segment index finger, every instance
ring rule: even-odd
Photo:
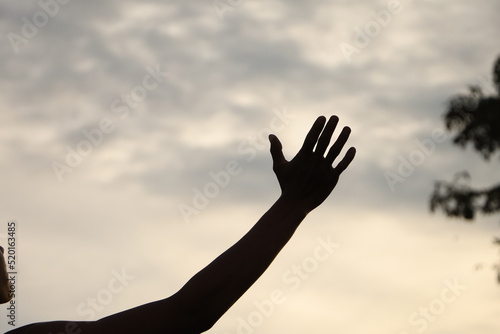
[[[302,147],[299,152],[305,152],[310,151],[311,153],[323,129],[326,119],[324,116],[319,116],[316,120],[312,126],[305,139]]]

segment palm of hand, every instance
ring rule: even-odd
[[[350,133],[350,127],[344,127],[338,138],[329,150],[326,156],[324,156],[338,121],[337,116],[331,116],[325,127],[326,118],[322,116],[317,119],[308,133],[301,149],[291,161],[287,161],[283,156],[281,143],[275,135],[270,135],[271,153],[273,160],[273,169],[278,179],[282,192],[282,197],[286,198],[295,204],[301,206],[308,212],[320,205],[330,194],[336,185],[340,175],[348,166],[355,156],[355,148],[351,147],[336,167],[332,166],[347,140]]]

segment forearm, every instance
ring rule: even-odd
[[[192,278],[179,292],[183,299],[190,305],[195,305],[205,320],[212,324],[220,318],[263,273],[288,241],[307,214],[305,210],[285,199],[280,197],[275,203],[252,228],[245,236]]]
[[[275,203],[250,230],[246,235],[192,278],[175,294],[168,298],[144,305],[97,321],[96,325],[102,333],[116,332],[116,325],[121,323],[120,332],[133,334],[144,329],[135,326],[148,326],[148,333],[160,333],[192,334],[206,331],[247,291],[269,266],[294,233],[307,214],[321,204],[329,195],[336,185],[340,175],[347,167],[355,156],[355,149],[351,147],[335,168],[331,165],[342,149],[351,131],[346,126],[331,148],[325,153],[338,120],[332,115],[325,127],[326,118],[322,116],[317,119],[308,133],[301,149],[291,161],[287,161],[283,155],[281,142],[274,134],[269,137],[271,145],[271,153],[273,160],[273,170],[277,177],[283,195]]]

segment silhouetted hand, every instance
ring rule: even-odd
[[[282,192],[282,197],[303,209],[307,213],[319,206],[330,194],[336,185],[340,175],[348,166],[355,156],[355,148],[351,147],[336,167],[332,166],[347,140],[351,131],[349,127],[344,127],[341,133],[326,155],[324,155],[330,143],[331,138],[338,122],[338,116],[331,116],[325,127],[326,120],[325,116],[320,116],[315,122],[306,137],[302,147],[297,154],[291,161],[287,161],[282,152],[282,145],[278,138],[272,133],[269,137],[273,162],[273,169],[279,182]]]
[[[242,238],[189,280],[179,291],[170,297],[146,304],[93,321],[80,321],[76,322],[56,321],[32,324],[16,329],[12,333],[56,333],[67,331],[70,326],[77,329],[73,332],[100,334],[119,333],[123,334],[152,333],[177,334],[182,333],[201,333],[210,329],[218,320],[248,289],[266,270],[289,240],[308,213],[322,203],[329,195],[336,185],[340,175],[348,166],[355,156],[355,149],[351,147],[335,169],[332,165],[349,137],[350,129],[345,127],[336,141],[324,157],[338,121],[337,116],[332,116],[325,127],[326,118],[322,116],[317,119],[308,134],[301,149],[291,161],[287,161],[283,156],[281,143],[276,136],[270,135],[273,169],[277,176],[283,194]],[[4,271],[4,282],[0,287],[7,287],[6,271]],[[5,265],[0,255],[0,268]],[[0,269],[0,284],[2,277]]]

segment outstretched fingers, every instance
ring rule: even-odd
[[[326,159],[327,163],[331,165],[340,153],[343,147],[347,141],[349,137],[351,130],[349,127],[344,127],[341,132],[335,143],[333,144],[328,153],[326,157]]]
[[[356,149],[354,147],[350,147],[346,153],[343,158],[335,168],[339,176],[346,168],[347,168],[354,158],[356,153]]]
[[[323,156],[329,145],[333,134],[339,121],[338,116],[331,116],[326,124],[325,116],[319,116],[316,120],[307,134],[299,153],[312,153],[314,151],[317,155]],[[350,135],[351,129],[346,126],[342,130],[339,136],[326,155],[325,162],[331,166],[342,150]],[[269,138],[271,143],[271,154],[273,158],[273,165],[274,169],[287,162],[282,153],[282,145],[276,136],[270,134]],[[354,158],[356,151],[352,146],[334,169],[340,174],[347,168]]]
[[[308,152],[312,152],[316,144],[325,124],[326,120],[325,116],[321,116],[316,119],[316,120],[307,135],[305,139],[302,147],[300,150],[300,152],[304,153]]]
[[[327,149],[334,131],[338,123],[339,119],[337,116],[331,116],[322,132],[317,144],[315,151],[319,155],[323,156]]]

